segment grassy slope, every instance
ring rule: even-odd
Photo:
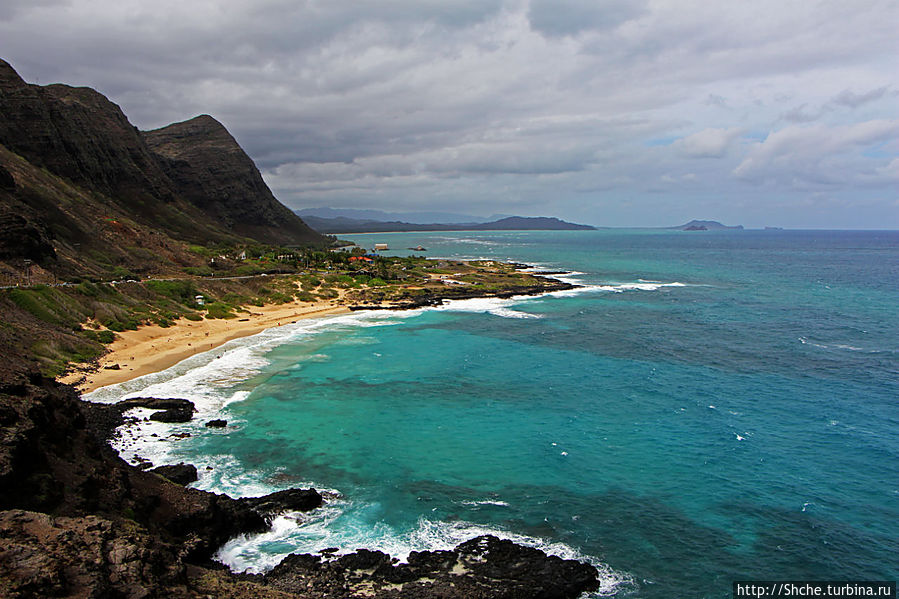
[[[492,293],[543,285],[547,280],[515,271],[513,266],[493,262],[473,263],[427,260],[423,258],[384,258],[370,265],[346,263],[346,255],[315,253],[312,258],[321,259],[316,264],[284,263],[282,269],[299,269],[287,274],[222,280],[202,277],[135,282],[97,283],[86,281],[76,284],[55,287],[43,285],[0,290],[0,310],[4,315],[0,328],[0,343],[15,350],[0,357],[0,361],[21,361],[21,356],[30,356],[38,362],[43,373],[50,376],[60,375],[71,363],[88,361],[103,355],[105,344],[114,340],[116,332],[148,324],[170,326],[179,319],[236,318],[245,307],[333,299],[340,290],[346,290],[346,302],[353,304],[370,304],[376,302],[403,302],[422,297],[447,297]],[[236,269],[260,269],[267,263],[262,258],[241,263]],[[205,305],[201,307],[194,302],[197,295],[205,296]],[[447,284],[440,277],[464,283]]]

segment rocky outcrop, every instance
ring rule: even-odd
[[[198,472],[195,465],[182,463],[174,465],[165,465],[150,469],[149,473],[157,474],[177,484],[185,486],[198,480]]]
[[[47,231],[39,224],[21,214],[10,210],[8,206],[0,205],[0,260],[15,258],[27,259],[37,263],[43,262],[49,258],[55,258],[56,252]]]
[[[97,516],[59,517],[20,510],[0,511],[0,588],[9,599],[40,597],[115,597],[138,599],[153,597],[204,597],[329,599],[372,596],[399,599],[543,598],[573,598],[597,588],[596,569],[586,564],[547,556],[541,552],[489,536],[475,538],[450,551],[414,552],[403,565],[382,552],[363,550],[336,558],[324,558],[319,555],[290,555],[266,575],[235,576],[222,569],[212,570],[187,563],[178,546],[163,541],[128,519],[109,519]]]
[[[145,408],[159,410],[150,415],[149,419],[154,421],[171,423],[180,422],[187,422],[191,420],[196,409],[193,403],[187,399],[139,397],[126,399],[116,403],[115,408],[121,413],[133,408]]]
[[[399,564],[387,554],[379,551],[362,550],[334,559],[327,559],[317,555],[290,555],[261,579],[264,583],[277,589],[310,597],[371,596],[408,599],[439,597],[446,599],[488,598],[573,598],[598,588],[597,571],[592,565],[547,555],[541,551],[487,535],[470,540],[449,551],[412,552],[406,564]]]
[[[225,228],[240,235],[275,244],[288,244],[321,239],[319,235],[311,229],[295,214],[276,200],[255,165],[223,125],[209,115],[202,115],[155,130],[142,132],[143,140],[161,158],[160,162],[183,196],[206,214],[212,217]]]
[[[139,598],[154,596],[187,596],[185,565],[179,561],[174,548],[154,538],[134,522],[114,521],[96,516],[87,516],[82,518],[54,517],[41,513],[13,510],[0,513],[0,588],[4,597],[15,598],[46,597],[116,597]]]
[[[125,399],[114,404],[103,404],[88,402],[82,402],[82,412],[85,418],[87,427],[95,437],[103,442],[110,440],[116,428],[123,425],[125,421],[123,415],[127,410],[138,407],[159,410],[149,416],[149,419],[161,422],[187,422],[191,420],[195,411],[194,403],[186,399],[172,398],[162,398],[141,397]]]
[[[227,421],[223,419],[213,419],[205,423],[205,426],[209,428],[223,428],[227,427]]]
[[[236,535],[265,530],[268,525],[266,509],[220,495],[181,486],[127,464],[109,447],[95,437],[94,432],[108,433],[119,407],[111,406],[87,420],[82,411],[82,403],[73,389],[33,373],[0,385],[0,510],[18,509],[73,516],[92,514],[115,519],[125,515],[165,541],[178,544],[182,555],[193,560],[207,560],[221,544]]]
[[[552,292],[573,289],[580,286],[554,279],[547,278],[534,285],[523,285],[507,287],[500,291],[461,286],[457,287],[449,287],[439,290],[422,290],[416,295],[410,295],[400,300],[390,304],[367,304],[351,305],[347,308],[352,311],[365,310],[403,310],[442,305],[447,300],[482,298],[507,298],[525,295],[539,295]]]
[[[323,496],[313,488],[308,489],[289,489],[273,493],[262,497],[237,499],[238,503],[264,515],[275,514],[291,511],[298,511],[303,512],[312,510],[321,506],[323,502]]]

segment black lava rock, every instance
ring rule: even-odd
[[[308,511],[320,507],[323,502],[322,496],[314,489],[289,489],[273,493],[262,497],[252,498],[242,498],[238,501],[260,513],[267,514],[274,514],[289,511]]]
[[[176,465],[165,465],[153,468],[150,472],[160,475],[176,484],[185,485],[189,484],[198,480],[198,475],[197,468],[191,464],[186,464],[182,462]]]

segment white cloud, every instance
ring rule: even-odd
[[[722,158],[735,139],[744,131],[740,129],[722,129],[708,128],[676,141],[674,146],[679,149],[687,156],[693,158]]]
[[[777,183],[788,187],[817,186],[850,186],[861,183],[884,183],[871,174],[884,171],[883,159],[864,157],[864,151],[883,143],[899,139],[899,120],[876,120],[845,126],[833,126],[818,125],[806,127],[791,126],[772,133],[763,141],[752,144],[745,158],[733,171],[735,176],[756,183]]]
[[[877,176],[889,181],[895,182],[899,182],[899,157],[891,161],[886,165],[877,169]],[[899,196],[895,199],[899,202]]]

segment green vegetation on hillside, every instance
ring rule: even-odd
[[[384,304],[400,306],[426,298],[461,297],[540,287],[547,281],[515,270],[514,265],[489,261],[469,262],[427,259],[422,257],[364,258],[360,249],[354,252],[303,251],[269,247],[205,248],[196,245],[190,251],[210,257],[218,269],[215,276],[191,276],[184,272],[182,278],[70,283],[12,288],[0,291],[0,308],[6,316],[0,335],[15,340],[20,349],[36,357],[44,374],[55,376],[63,373],[69,364],[98,358],[117,333],[147,325],[170,326],[179,320],[233,319],[255,306],[324,301],[360,305]],[[251,276],[240,274],[248,270],[265,272]]]

